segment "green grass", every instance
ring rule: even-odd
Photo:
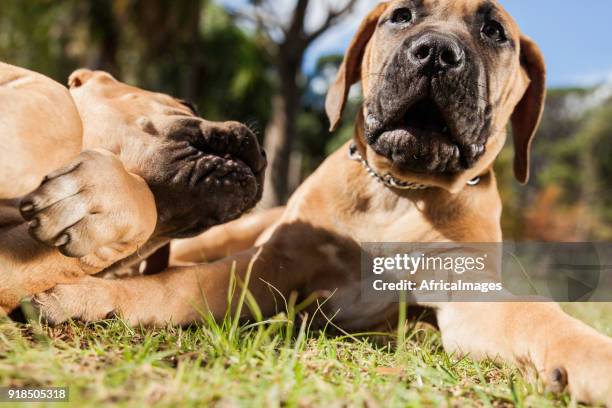
[[[132,407],[154,404],[161,406],[263,406],[267,407],[350,406],[386,407],[391,406],[572,406],[569,396],[545,394],[541,383],[528,381],[514,368],[489,361],[477,363],[469,359],[458,359],[443,352],[438,332],[422,323],[414,321],[398,333],[380,334],[347,334],[308,330],[308,319],[292,319],[294,309],[290,307],[290,311],[258,324],[238,324],[231,316],[218,324],[209,320],[204,324],[187,328],[168,327],[163,329],[128,328],[119,318],[87,326],[72,321],[54,329],[37,323],[22,325],[7,321],[0,322],[0,385],[25,386],[70,386],[70,406],[99,407],[113,405]],[[612,334],[612,304],[600,305],[567,305],[567,310],[592,324],[609,335]]]

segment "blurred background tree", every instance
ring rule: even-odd
[[[126,82],[149,89],[168,93],[195,103],[207,118],[218,120],[231,118],[239,121],[267,123],[270,115],[270,101],[274,92],[273,82],[269,71],[271,64],[269,56],[257,40],[243,31],[222,7],[209,0],[174,1],[170,0],[100,0],[90,1],[68,0],[61,1],[41,0],[24,1],[16,0],[3,0],[0,6],[0,60],[43,73],[65,84],[69,74],[75,69],[81,67],[106,70]]]
[[[329,125],[324,112],[325,93],[342,59],[341,55],[322,56],[312,70],[303,71],[304,56],[313,41],[349,15],[356,2],[348,0],[293,0],[289,2],[258,0],[235,0],[233,8],[210,0],[173,1],[169,0],[27,0],[3,0],[0,5],[0,60],[43,73],[63,83],[74,69],[81,67],[106,70],[125,81],[145,88],[169,93],[195,103],[204,117],[213,120],[240,120],[256,130],[269,151],[271,168],[265,189],[267,206],[284,202],[293,189],[318,166],[323,159],[351,137],[354,125],[350,121],[360,104],[358,89],[352,92],[344,126],[331,136],[327,130]],[[604,84],[593,88],[550,90],[542,126],[536,138],[531,183],[525,187],[517,185],[512,178],[512,149],[507,145],[496,165],[499,186],[504,204],[503,229],[507,240],[612,240],[612,84]],[[323,12],[312,7],[327,4]],[[315,9],[319,19],[308,18]]]
[[[314,7],[323,6],[310,0],[295,0],[287,13],[283,13],[279,8],[279,2],[270,0],[249,0],[250,7],[246,8],[242,7],[232,10],[232,14],[239,19],[246,19],[254,25],[256,34],[263,42],[269,53],[277,81],[275,94],[272,100],[272,116],[266,127],[264,147],[268,155],[269,167],[266,176],[266,187],[262,201],[262,206],[267,207],[277,206],[285,202],[294,186],[291,182],[299,172],[301,154],[294,154],[294,141],[299,138],[298,127],[298,118],[301,107],[305,79],[302,74],[305,53],[309,46],[328,30],[340,22],[355,6],[356,0],[340,0],[341,5],[332,5],[332,1],[328,2],[324,18],[313,28],[307,28],[308,15]]]
[[[603,84],[594,88],[556,89],[549,90],[544,117],[534,144],[532,168],[532,179],[528,186],[519,186],[512,180],[511,163],[513,152],[509,145],[505,148],[496,166],[504,208],[502,223],[506,239],[529,240],[583,241],[612,239],[612,135],[612,84]]]

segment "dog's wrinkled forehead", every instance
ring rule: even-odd
[[[445,25],[450,26],[450,24],[463,23],[468,26],[480,17],[491,17],[506,23],[516,38],[519,34],[518,26],[513,19],[497,1],[491,0],[394,0],[382,4],[387,8],[381,17],[381,21],[388,17],[398,8],[408,8],[416,18],[427,22],[437,21],[445,23]]]
[[[156,114],[197,116],[197,112],[193,105],[187,102],[162,93],[152,92],[123,83],[104,71],[93,71],[86,69],[81,69],[74,72],[69,79],[70,90],[73,94],[85,96],[80,102],[83,104],[88,103],[99,103],[99,100],[112,101],[112,105],[119,111],[129,116],[150,115]]]
[[[405,4],[413,6],[417,10],[426,13],[430,13],[441,17],[454,18],[456,17],[465,19],[467,22],[472,17],[480,13],[493,13],[501,15],[505,18],[512,19],[509,15],[497,1],[491,0],[455,0],[451,1],[447,0],[398,0],[390,2],[392,6],[396,4]]]
[[[479,41],[483,27],[486,23],[491,22],[500,26],[506,39],[505,46],[502,51],[518,51],[517,45],[520,41],[520,30],[512,17],[496,1],[488,0],[396,0],[380,4],[385,9],[380,15],[373,37],[369,45],[369,50],[375,50],[373,57],[364,59],[364,64],[369,65],[381,61],[377,56],[394,52],[396,46],[405,41],[406,37],[414,36],[424,31],[434,31],[455,36],[468,46],[474,48],[478,48],[479,54],[495,59],[495,49],[491,47],[482,47]],[[495,30],[496,26],[491,26],[486,29]],[[400,24],[388,24],[390,22],[400,22]],[[383,43],[385,46],[376,46]],[[403,20],[407,24],[401,24]]]

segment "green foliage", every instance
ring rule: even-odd
[[[203,112],[213,119],[232,119],[251,123],[256,121],[262,129],[269,119],[271,98],[274,92],[273,82],[269,70],[269,57],[263,48],[253,38],[246,35],[244,31],[235,26],[232,20],[223,9],[211,3],[206,10],[203,27],[202,57],[204,61],[205,83],[202,97],[199,102],[203,108]]]
[[[429,326],[412,321],[397,333],[361,333],[349,335],[340,332],[332,333],[333,323],[329,323],[327,331],[310,330],[308,316],[302,314],[297,318],[298,311],[289,298],[286,311],[266,320],[238,324],[231,315],[219,323],[206,318],[207,323],[186,328],[170,327],[156,329],[130,328],[120,318],[85,326],[74,321],[53,329],[35,322],[25,325],[0,320],[0,384],[16,386],[70,386],[70,406],[88,407],[179,406],[374,406],[397,407],[439,406],[572,406],[568,394],[554,395],[546,393],[543,386],[523,377],[516,368],[488,360],[481,362],[446,354],[443,350],[439,333]],[[570,312],[593,324],[605,333],[612,334],[611,311],[609,305],[566,305]]]
[[[597,240],[612,240],[612,167],[610,159],[612,155],[612,121],[612,100],[605,100],[597,106],[581,111],[596,89],[575,89],[558,89],[549,91],[544,117],[533,144],[532,167],[532,180],[527,187],[518,186],[512,179],[512,147],[506,146],[496,165],[504,211],[502,223],[506,239],[520,239]],[[558,192],[544,200],[544,192]],[[550,232],[561,225],[557,233]],[[544,220],[542,225],[537,223]]]
[[[39,1],[3,0],[0,6],[0,60],[39,71],[65,84],[68,75],[77,64],[74,53],[80,52],[72,40],[81,35],[85,27],[76,21],[76,16],[81,13],[79,2],[74,0],[69,0],[61,2]]]
[[[34,1],[4,0],[0,8],[0,60],[40,72],[65,84],[68,76],[74,69],[82,67],[107,70],[120,79],[144,88],[167,93],[189,100],[197,105],[203,115],[212,120],[236,120],[265,125],[270,114],[270,101],[275,88],[269,72],[270,60],[263,47],[253,38],[236,26],[225,10],[211,1],[176,2],[164,0],[100,0],[92,2],[66,1]]]

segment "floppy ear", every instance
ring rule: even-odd
[[[522,98],[516,107],[511,118],[515,152],[514,165],[515,176],[518,181],[524,184],[528,181],[530,168],[530,151],[531,143],[540,123],[544,107],[546,92],[546,69],[542,54],[537,45],[527,37],[521,36],[520,46],[521,52],[521,64],[530,82]]]
[[[389,4],[385,2],[377,5],[367,16],[362,22],[351,42],[347,50],[342,63],[340,67],[335,81],[331,86],[327,94],[325,106],[327,115],[330,122],[330,131],[334,131],[338,126],[346,103],[350,88],[355,83],[359,81],[360,75],[360,69],[366,46],[371,38],[376,28],[379,18],[386,9]]]

